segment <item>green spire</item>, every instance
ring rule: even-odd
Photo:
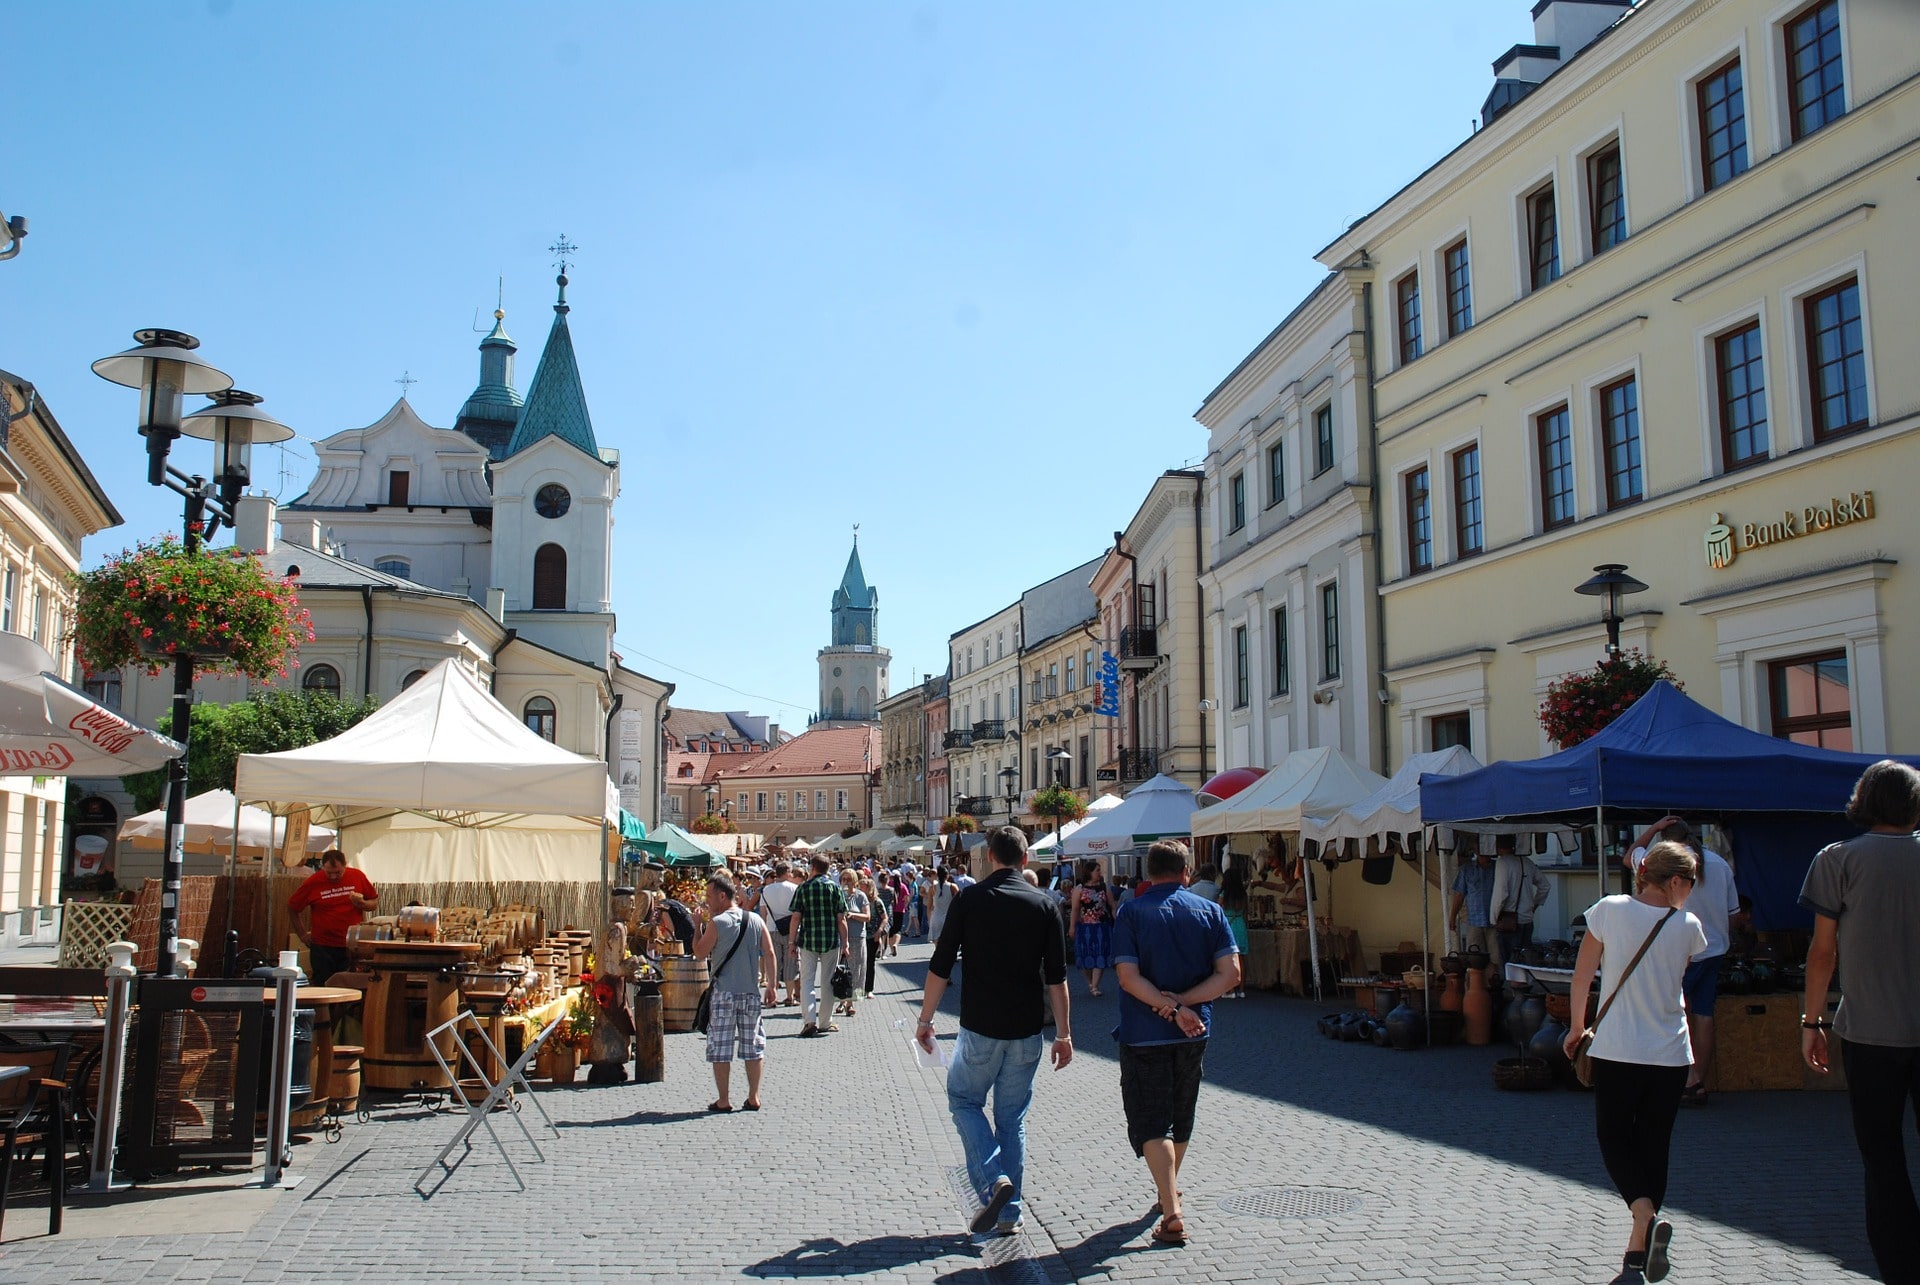
[[[873,595],[864,577],[863,569],[859,558],[856,533],[851,554],[845,570],[835,605],[866,609],[873,606]]]
[[[567,322],[568,306],[564,297],[568,280],[564,272],[558,277],[559,299],[555,306],[556,315],[507,452],[510,457],[547,436],[557,436],[597,459],[599,452],[588,412]]]

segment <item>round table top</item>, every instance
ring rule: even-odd
[[[354,988],[322,986],[301,986],[296,989],[296,1003],[329,1004],[354,1002],[362,999],[362,992]],[[274,1002],[276,994],[274,988],[266,988],[262,993],[268,1005]]]

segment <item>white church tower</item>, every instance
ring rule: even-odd
[[[504,623],[529,641],[571,657],[604,659],[612,652],[614,624],[611,588],[613,504],[619,493],[618,453],[598,448],[588,412],[567,321],[566,276],[563,261],[553,325],[504,456],[493,464],[492,586],[504,591]]]

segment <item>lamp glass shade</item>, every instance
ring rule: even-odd
[[[181,395],[211,394],[231,388],[233,381],[230,376],[200,359],[194,352],[199,340],[185,333],[156,329],[135,332],[139,346],[96,360],[91,367],[98,376],[123,386],[144,389],[154,378],[156,366],[164,364],[169,368],[169,384]]]

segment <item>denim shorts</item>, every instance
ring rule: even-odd
[[[1695,958],[1688,965],[1683,976],[1683,991],[1687,1012],[1693,1017],[1708,1018],[1714,1017],[1717,994],[1718,973],[1724,956]]]

